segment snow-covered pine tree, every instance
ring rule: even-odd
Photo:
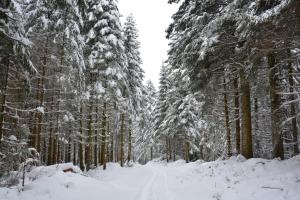
[[[144,72],[142,68],[141,67],[142,61],[140,55],[139,49],[140,47],[140,43],[138,40],[138,31],[136,25],[135,20],[132,14],[127,17],[124,28],[124,41],[125,51],[127,58],[128,74],[127,76],[129,87],[128,86],[129,91],[130,103],[132,106],[132,110],[136,113],[139,108],[141,103],[142,85],[143,80],[144,76]]]
[[[58,59],[53,51],[53,41],[55,36],[54,29],[55,22],[54,17],[56,11],[55,4],[44,0],[32,0],[27,3],[25,9],[24,9],[26,21],[26,31],[29,38],[34,43],[34,47],[31,50],[32,60],[36,67],[38,72],[36,75],[31,77],[32,86],[32,98],[31,103],[27,106],[35,108],[35,111],[30,113],[30,132],[31,132],[29,141],[31,147],[35,148],[40,154],[42,151],[42,142],[45,135],[42,136],[42,132],[45,133],[44,131],[47,126],[49,126],[50,133],[54,128],[52,123],[46,125],[42,123],[45,119],[46,105],[48,100],[46,94],[53,95],[53,91],[47,78],[55,69],[50,67],[50,62],[58,63]],[[50,100],[55,101],[54,97]],[[50,115],[46,115],[51,119]],[[54,112],[54,106],[52,110]]]
[[[159,83],[160,83],[158,92],[157,97],[157,101],[154,114],[155,116],[155,134],[157,138],[158,138],[163,142],[164,140],[165,144],[167,144],[169,140],[168,136],[165,130],[167,124],[164,124],[165,122],[166,113],[168,109],[169,105],[167,99],[167,94],[170,87],[170,83],[168,77],[168,71],[170,66],[167,65],[166,66],[164,62],[161,67]],[[165,148],[163,148],[165,151],[167,161],[169,161],[169,150],[168,145],[164,145]]]
[[[56,74],[53,86],[56,91],[55,95],[57,100],[56,105],[57,112],[55,114],[55,127],[56,133],[55,137],[51,136],[51,140],[49,137],[48,155],[52,154],[57,154],[57,161],[67,158],[69,159],[71,144],[71,137],[74,143],[75,138],[72,125],[78,112],[75,107],[80,104],[78,98],[75,98],[80,91],[83,83],[83,73],[85,69],[83,50],[84,42],[80,33],[80,29],[82,20],[77,4],[72,1],[67,1],[65,2],[61,2],[58,6],[58,11],[55,17],[57,19],[55,26],[56,33],[54,40],[59,55],[57,56],[59,61],[56,68],[55,73]],[[53,146],[57,146],[56,150]],[[57,162],[53,160],[52,162]]]
[[[205,122],[209,118],[211,118],[207,121],[220,120],[220,117],[210,117],[216,115],[212,112],[217,112],[219,115],[223,113],[223,110],[218,109],[221,100],[215,101],[210,101],[214,98],[220,98],[217,92],[221,92],[224,89],[219,86],[220,82],[219,78],[224,66],[215,61],[220,54],[211,53],[216,49],[210,47],[214,45],[219,37],[217,30],[218,26],[214,26],[213,22],[217,19],[218,13],[228,3],[221,1],[206,1],[202,2],[198,1],[183,1],[177,12],[173,16],[173,23],[169,26],[167,38],[171,40],[168,60],[171,66],[184,72],[190,80],[189,90],[193,93],[198,93],[197,101],[201,101],[199,98],[203,95],[205,105],[202,111],[202,118]],[[215,146],[211,149],[219,149],[222,153],[224,142],[220,142],[212,141]],[[222,140],[224,137],[206,137],[203,135],[203,142],[206,138]],[[224,131],[214,126],[215,130],[214,136]],[[210,125],[223,123],[222,120],[207,124]],[[169,1],[172,3],[177,1]],[[206,101],[211,103],[206,103]]]
[[[173,154],[173,158],[175,161],[176,155],[184,155],[186,162],[189,162],[191,152],[198,152],[197,142],[201,133],[200,120],[199,116],[202,105],[197,99],[195,94],[191,92],[190,85],[190,80],[188,74],[183,70],[171,66],[170,74],[168,74],[168,78],[170,82],[170,88],[168,91],[166,101],[169,106],[167,110],[164,122],[162,124],[167,125],[164,128],[171,142],[169,146],[170,149],[170,155]],[[184,147],[181,151],[176,151],[176,145]]]
[[[156,89],[151,80],[147,81],[141,97],[143,99],[141,109],[138,113],[137,119],[134,125],[134,146],[135,148],[133,152],[135,156],[139,162],[145,163],[150,160],[151,160],[159,155],[159,149],[158,141],[155,135],[155,126],[154,122],[155,118],[153,113],[155,112],[155,107],[157,98],[157,94]]]
[[[82,46],[84,45],[80,33],[81,19],[77,5],[73,2],[65,1],[58,3],[40,0],[32,0],[27,3],[25,9],[26,27],[27,33],[34,44],[34,48],[31,49],[33,63],[37,66],[38,74],[31,77],[33,88],[33,97],[32,102],[27,106],[32,107],[36,107],[36,109],[31,115],[31,146],[36,147],[41,154],[44,162],[50,164],[60,162],[65,159],[65,155],[68,148],[64,127],[70,127],[69,122],[65,121],[64,116],[69,115],[68,119],[73,118],[71,113],[66,111],[66,107],[68,107],[71,100],[81,86],[81,81],[77,81],[75,85],[72,85],[75,79],[80,80],[84,67]],[[66,131],[69,135],[71,131]],[[44,123],[45,120],[50,123]],[[67,92],[66,88],[70,88]]]
[[[205,118],[210,118],[207,122],[214,122],[219,125],[218,117],[211,118],[214,110],[219,114],[220,110],[210,100],[213,94],[218,95],[214,102],[220,102],[219,92],[224,93],[225,117],[227,133],[227,142],[231,134],[230,125],[232,111],[227,112],[226,105],[231,103],[230,92],[227,96],[227,90],[231,90],[231,80],[234,80],[235,104],[235,125],[236,149],[239,150],[239,138],[240,132],[237,107],[241,106],[241,153],[248,158],[253,157],[253,148],[260,148],[264,155],[268,155],[267,144],[258,145],[257,141],[261,140],[262,136],[257,132],[265,132],[262,143],[267,143],[271,138],[268,132],[272,132],[273,148],[273,156],[283,158],[283,151],[287,152],[288,145],[283,146],[283,134],[288,135],[293,138],[287,129],[279,125],[288,113],[287,109],[282,106],[283,96],[273,91],[281,91],[285,80],[279,75],[286,73],[281,66],[288,63],[283,58],[288,56],[288,46],[294,49],[295,29],[289,29],[285,35],[283,29],[287,23],[286,18],[291,23],[298,22],[296,13],[297,7],[297,1],[250,1],[245,2],[235,1],[183,1],[178,11],[173,17],[174,21],[168,29],[168,36],[171,40],[171,49],[169,53],[169,63],[174,66],[181,66],[188,70],[193,90],[205,94],[205,109],[210,112],[203,112]],[[254,85],[255,89],[264,83],[257,83],[255,75],[266,84],[270,86],[270,95],[259,96],[254,93],[254,99],[251,95],[251,89]],[[256,121],[260,122],[268,115],[271,126],[266,125],[267,130],[255,125],[255,136],[252,131],[253,109],[256,117]],[[258,106],[265,108],[271,112],[258,113]],[[271,65],[268,76],[264,73],[266,68]],[[225,82],[225,90],[218,86]],[[256,143],[252,146],[252,137]],[[171,0],[170,3],[179,3]],[[237,99],[240,94],[242,99]]]
[[[127,162],[131,161],[132,147],[132,137],[133,121],[135,121],[138,112],[141,112],[141,105],[143,90],[143,84],[144,72],[141,66],[142,62],[139,50],[140,46],[140,42],[138,40],[138,31],[136,25],[135,20],[132,14],[127,17],[124,27],[124,41],[125,51],[127,59],[127,68],[128,66],[127,75],[128,87],[127,96],[129,105],[128,116],[129,114],[128,125],[128,143]]]
[[[9,185],[14,183],[8,181],[18,181],[18,173],[15,178],[6,179],[10,174],[11,171],[17,171],[23,161],[24,163],[28,155],[27,147],[28,129],[27,115],[28,111],[24,103],[28,100],[27,96],[29,92],[29,88],[30,84],[28,76],[36,71],[30,60],[29,50],[31,43],[26,36],[24,28],[25,22],[23,16],[22,1],[9,0],[0,2],[0,183]],[[7,181],[3,181],[3,177]]]
[[[88,14],[89,21],[94,21],[95,23],[90,25],[86,42],[86,44],[90,46],[90,52],[88,52],[88,70],[93,80],[88,88],[92,98],[97,99],[101,99],[103,105],[102,108],[102,124],[101,131],[102,129],[101,142],[101,163],[104,169],[106,168],[107,155],[107,142],[108,136],[107,132],[108,118],[108,108],[112,107],[123,110],[126,105],[126,102],[124,98],[124,93],[128,87],[126,80],[127,63],[123,40],[122,29],[120,21],[120,15],[117,6],[116,1],[112,0],[101,0],[90,2],[89,7],[90,11]]]

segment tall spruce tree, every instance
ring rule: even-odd
[[[108,113],[107,111],[108,107],[112,106],[119,109],[124,109],[125,104],[124,93],[128,87],[128,83],[126,81],[127,62],[123,40],[122,29],[120,21],[120,16],[115,0],[102,0],[100,1],[96,1],[90,2],[88,18],[92,23],[89,27],[87,42],[91,49],[88,53],[88,64],[91,83],[88,89],[91,95],[91,102],[94,99],[101,99],[103,104],[102,109],[102,120],[101,151],[101,163],[104,169],[106,168],[107,154],[107,143],[108,135],[107,131],[108,119]]]
[[[141,111],[141,107],[143,91],[143,84],[144,72],[141,67],[142,61],[140,56],[139,47],[140,49],[140,44],[138,40],[138,32],[134,18],[132,14],[127,17],[124,28],[124,40],[125,52],[127,59],[128,73],[126,78],[128,83],[128,101],[129,105],[128,110],[129,114],[128,131],[128,144],[127,161],[129,162],[132,158],[132,136],[133,122],[137,116],[137,113]]]

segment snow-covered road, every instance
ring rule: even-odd
[[[173,175],[177,173],[175,169],[168,169],[167,165],[161,164],[150,164],[143,166],[139,165],[132,168],[127,168],[121,169],[115,165],[111,165],[107,172],[102,173],[102,170],[96,171],[89,173],[90,176],[96,178],[97,180],[104,181],[112,186],[116,189],[111,194],[111,196],[107,196],[107,198],[112,200],[116,199],[141,200],[173,200],[175,199],[172,194],[172,192],[168,187],[173,184],[168,181],[168,177]]]
[[[145,165],[136,165],[133,167],[126,167],[122,168],[117,164],[108,164],[107,170],[98,169],[90,171],[88,174],[83,175],[79,169],[69,164],[40,167],[36,169],[29,174],[24,191],[18,193],[17,188],[0,188],[0,200],[261,200],[299,200],[300,192],[300,156],[285,161],[256,159],[251,159],[247,161],[234,157],[229,160],[212,162],[208,163],[197,162],[185,164],[183,160],[168,164],[161,162],[152,162]],[[61,169],[72,167],[79,173],[63,173]]]
[[[145,184],[144,184],[140,187],[136,197],[135,196],[134,200],[173,200],[174,198],[168,186],[172,183],[168,183],[167,172],[166,168],[158,167],[154,167],[152,168],[146,168],[147,170],[146,174],[147,173],[151,174],[151,178],[147,180]]]

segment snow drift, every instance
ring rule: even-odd
[[[284,161],[276,160],[254,159],[247,160],[240,156],[224,160],[220,160],[212,162],[208,162],[198,161],[186,164],[182,159],[172,163],[156,160],[144,165],[135,165],[132,167],[121,168],[118,164],[108,163],[108,170],[104,171],[100,168],[85,173],[81,172],[79,168],[70,164],[64,164],[45,167],[37,167],[27,175],[24,191],[19,190],[19,187],[7,188],[0,188],[0,200],[48,200],[53,199],[76,200],[88,199],[91,200],[118,200],[122,199],[127,200],[149,200],[153,199],[160,200],[242,200],[254,200],[258,199],[271,200],[298,200],[300,195],[300,155]],[[72,172],[63,173],[67,169],[72,169]]]

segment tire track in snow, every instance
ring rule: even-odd
[[[169,186],[168,188],[169,183],[168,185],[167,171],[165,170],[163,173],[163,177],[164,183],[162,184],[164,184],[166,199],[169,200],[174,200],[174,198],[171,192],[170,191]]]
[[[157,196],[155,196],[155,191],[153,191],[153,187],[154,183],[157,178],[157,171],[153,169],[151,178],[142,186],[137,195],[134,199],[135,200],[157,200]]]
[[[152,175],[148,181],[143,185],[134,199],[135,200],[174,200],[174,198],[168,187],[168,175],[166,170],[169,170],[165,167],[156,167],[152,168],[148,168],[152,173]]]
[[[155,199],[160,200],[174,200],[174,199],[169,189],[168,184],[167,172],[168,168],[164,167],[160,167],[157,171],[157,178],[155,182],[155,185],[153,186],[153,190],[155,194],[159,194],[158,198]]]

